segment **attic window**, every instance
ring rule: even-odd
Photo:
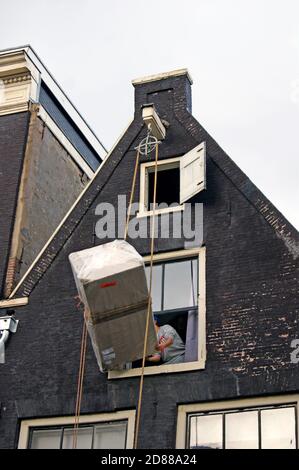
[[[180,175],[179,162],[175,162],[173,166],[169,168],[169,165],[160,165],[157,174],[157,180],[156,203],[158,205],[165,203],[168,205],[175,204],[179,205],[179,201],[180,197],[179,193],[180,183]],[[149,168],[147,177],[148,181],[147,202],[147,211],[152,210],[154,197],[154,185],[155,173],[154,168]]]
[[[180,157],[164,160],[159,160],[157,170],[156,203],[155,212],[157,215],[167,212],[172,212],[184,209],[184,203],[189,201],[201,191],[206,188],[205,163],[206,157],[205,142],[202,143]],[[142,163],[140,169],[140,188],[139,217],[153,215],[154,186],[155,174],[155,161]]]
[[[180,167],[180,157],[171,159],[158,161],[157,174],[156,201],[155,213],[158,214],[180,210],[183,210],[184,206],[180,202],[180,180],[181,176]],[[140,185],[140,195],[139,212],[138,216],[151,215],[153,212],[154,188],[155,172],[155,161],[146,162],[141,164]]]

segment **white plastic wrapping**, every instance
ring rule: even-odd
[[[70,254],[69,258],[80,298],[89,312],[87,326],[97,360],[101,370],[122,369],[126,363],[142,358],[148,303],[148,291],[145,274],[143,259],[130,244],[122,240],[116,240],[112,242]],[[152,314],[150,311],[150,321],[147,348],[147,356],[155,351],[156,336]]]

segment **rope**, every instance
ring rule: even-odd
[[[124,240],[128,239],[127,238],[128,232],[129,221],[131,210],[133,200],[135,191],[136,179],[139,163],[140,151],[139,147],[138,147],[135,164],[134,172],[132,182],[131,190],[130,199],[129,203],[127,216],[125,229],[124,236]]]
[[[144,375],[145,362],[147,345],[148,336],[149,328],[149,322],[151,310],[151,303],[152,281],[153,262],[154,246],[155,222],[156,191],[157,187],[157,179],[158,147],[158,143],[156,144],[155,161],[154,188],[153,201],[153,209],[151,231],[151,242],[150,265],[149,290],[148,302],[146,324],[144,344],[142,363],[142,368],[140,380],[139,393],[137,412],[136,425],[135,435],[134,442],[134,449],[137,449],[140,421],[141,410],[143,393]]]
[[[76,450],[77,442],[79,423],[80,416],[82,397],[83,384],[85,365],[87,338],[86,316],[86,311],[84,311],[83,325],[81,342],[80,359],[77,388],[76,404],[75,413],[73,433],[73,441],[72,448]]]
[[[137,449],[139,431],[141,410],[143,393],[144,374],[146,353],[149,328],[149,324],[151,309],[152,276],[153,266],[154,241],[155,225],[155,213],[156,199],[157,177],[158,149],[158,143],[156,144],[155,161],[154,190],[153,199],[153,210],[151,230],[151,244],[150,267],[149,291],[147,312],[144,345],[142,363],[142,368],[140,382],[138,404],[137,410],[136,429],[134,443],[134,448]],[[87,313],[85,309],[81,342],[80,361],[77,387],[77,391],[75,415],[73,433],[73,449],[76,449],[77,443],[80,413],[81,409],[83,384],[85,365],[87,338],[87,326],[86,328]],[[130,197],[124,235],[124,240],[126,240],[128,233],[128,229],[130,216],[135,190],[137,173],[139,164],[140,153],[140,149],[138,148],[137,152]]]
[[[77,388],[76,404],[74,421],[73,436],[73,441],[72,445],[73,449],[76,449],[77,445],[78,432],[80,415],[82,398],[83,384],[86,354],[87,334],[86,319],[87,313],[85,309],[81,342],[80,361],[78,377]],[[138,147],[136,158],[134,173],[133,177],[129,204],[124,236],[125,241],[128,233],[128,228],[131,210],[133,200],[135,191],[137,173],[139,164],[140,151]],[[81,302],[79,298],[78,307]]]

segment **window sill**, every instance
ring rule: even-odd
[[[185,208],[185,204],[183,204],[173,207],[166,208],[160,209],[155,210],[155,215],[168,214],[176,212],[183,211]],[[140,210],[136,215],[137,218],[148,217],[153,216],[154,214],[154,212],[152,211]]]
[[[167,373],[173,373],[191,371],[197,370],[201,370],[205,369],[205,359],[201,359],[201,360],[193,362],[177,364],[173,364],[147,367],[144,370],[144,375],[153,375]],[[131,369],[119,371],[108,371],[108,379],[116,379],[132,377],[140,377],[142,368],[137,368],[135,369]]]

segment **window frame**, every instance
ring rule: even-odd
[[[79,424],[88,426],[89,425],[121,421],[127,421],[126,445],[126,449],[133,449],[135,426],[135,420],[136,410],[125,410],[109,413],[87,415],[81,415]],[[63,417],[39,418],[21,421],[18,444],[18,449],[28,449],[31,430],[43,428],[60,428],[66,426],[74,425],[75,417],[73,416],[65,416]]]
[[[182,372],[205,369],[206,357],[206,292],[205,269],[206,250],[204,246],[202,247],[163,253],[155,253],[153,260],[158,262],[159,261],[177,260],[194,257],[198,256],[198,264],[199,268],[198,275],[198,357],[197,361],[183,363],[164,365],[152,366],[144,368],[144,375],[153,375],[165,373],[171,373]],[[132,377],[141,375],[141,367],[133,369],[108,371],[108,379],[116,379]],[[150,261],[150,256],[144,256],[143,258],[145,263]]]
[[[149,161],[151,162],[140,163],[140,189],[139,206],[139,210],[137,214],[136,213],[137,218],[144,217],[153,216],[153,211],[147,209],[148,205],[148,172],[150,168],[155,169],[155,161]],[[179,168],[180,172],[180,163],[181,157],[177,157],[158,161],[157,164],[158,167],[157,172],[161,171],[174,168]],[[155,210],[155,215],[170,213],[182,211],[186,208],[184,203],[176,206],[158,209]],[[180,192],[180,188],[178,188],[179,194]],[[166,168],[161,169],[162,166]]]
[[[224,414],[235,411],[246,411],[270,407],[283,406],[295,406],[296,408],[295,422],[296,428],[296,447],[298,450],[299,444],[299,394],[292,394],[288,395],[267,397],[258,397],[247,399],[239,399],[216,402],[211,402],[182,405],[178,405],[176,440],[176,449],[189,449],[187,440],[189,435],[188,422],[188,418],[190,414],[202,413],[213,414],[220,413]]]

